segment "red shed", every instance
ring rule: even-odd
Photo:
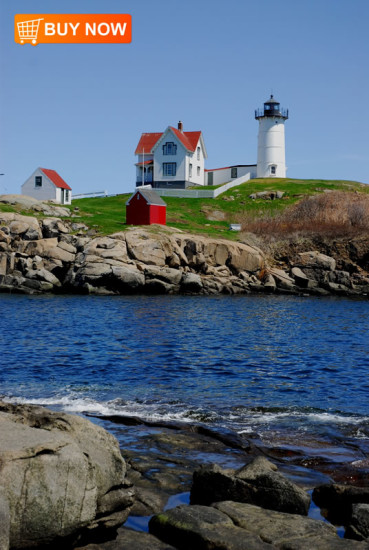
[[[129,199],[126,203],[126,223],[129,225],[142,225],[159,224],[166,225],[166,204],[154,190],[150,189],[137,189],[133,195]]]

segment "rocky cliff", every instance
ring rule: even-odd
[[[266,256],[261,249],[246,242],[235,242],[188,234],[172,228],[160,226],[132,228],[104,237],[94,236],[86,226],[73,220],[54,216],[39,218],[6,212],[0,214],[0,291],[36,294],[46,292],[100,294],[130,294],[135,293],[158,294],[188,293],[199,294],[234,294],[254,292],[272,292],[323,295],[329,294],[350,295],[367,295],[369,291],[369,237],[332,244],[310,243],[314,248],[290,246],[286,249],[278,247]],[[52,213],[67,214],[66,210],[49,206],[44,215]]]

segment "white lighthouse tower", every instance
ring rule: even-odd
[[[255,117],[259,122],[258,144],[257,167],[257,178],[270,177],[275,177],[286,178],[285,151],[285,144],[284,123],[288,118],[288,110],[281,109],[279,102],[274,99],[272,94],[270,99],[264,103],[264,109],[259,109],[255,111]]]

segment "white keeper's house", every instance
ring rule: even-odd
[[[72,196],[72,189],[55,170],[42,168],[38,167],[33,173],[25,182],[22,186],[21,189],[22,194],[32,197],[38,200],[49,200],[59,204],[71,204]]]
[[[154,188],[163,188],[182,189],[191,186],[204,186],[221,185],[242,177],[246,180],[256,178],[271,177],[286,178],[284,122],[288,119],[288,110],[282,109],[279,102],[271,95],[262,108],[255,110],[255,118],[259,123],[257,158],[257,164],[241,164],[211,169],[204,169],[204,163],[207,155],[201,131],[187,132],[183,131],[183,124],[179,121],[177,129],[170,126],[162,133],[143,133],[137,146],[135,153],[138,157],[136,165],[136,187],[144,185],[150,185]]]
[[[207,155],[205,146],[201,131],[183,131],[183,125],[180,121],[177,128],[169,126],[163,133],[143,133],[137,146],[135,153],[138,157],[136,165],[136,187],[150,184],[154,188],[162,188],[181,189],[196,185],[204,185],[204,161]]]

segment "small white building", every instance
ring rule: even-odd
[[[222,168],[210,169],[205,169],[205,185],[213,185],[215,186],[230,182],[233,180],[243,176],[249,176],[249,179],[256,178],[256,171],[257,167],[255,163],[255,165],[236,165]]]
[[[72,194],[72,189],[61,177],[55,170],[42,168],[37,168],[31,176],[24,183],[21,188],[22,194],[32,197],[38,200],[49,200],[59,204],[71,204]]]
[[[162,133],[143,133],[137,146],[135,153],[138,157],[136,165],[136,187],[149,184],[154,188],[164,188],[181,189],[196,185],[205,186],[205,177],[204,162],[207,157],[207,153],[201,131],[183,131],[183,124],[179,121],[177,129],[170,126]]]

